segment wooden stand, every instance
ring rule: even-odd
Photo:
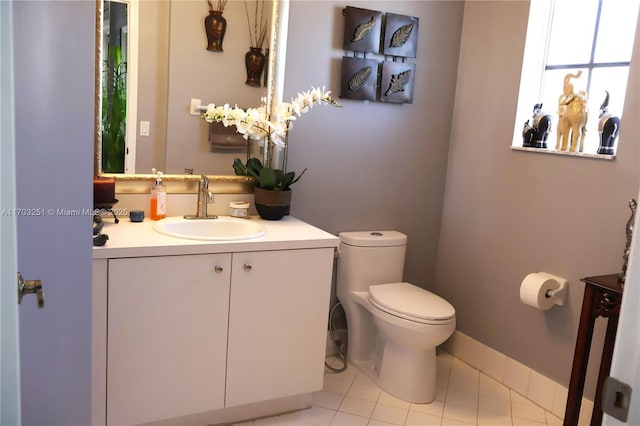
[[[604,275],[584,278],[580,280],[586,283],[578,332],[569,387],[564,422],[564,426],[576,426],[578,422],[587,366],[595,321],[598,316],[608,317],[606,334],[600,366],[591,421],[592,426],[601,425],[602,419],[602,391],[604,383],[610,371],[622,296],[622,284],[618,280],[618,274]]]

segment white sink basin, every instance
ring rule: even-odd
[[[257,222],[247,219],[238,219],[230,217],[220,217],[216,219],[186,219],[182,217],[168,217],[155,223],[154,228],[157,232],[174,237],[189,239],[222,241],[223,240],[238,240],[256,238],[266,234],[266,230],[264,226]]]

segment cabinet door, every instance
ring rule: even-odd
[[[118,425],[135,424],[223,408],[224,402],[225,371],[231,254],[214,255],[172,256],[109,260],[107,379],[107,424]]]
[[[329,302],[332,274],[333,248],[315,249],[233,253],[227,369],[226,407],[305,393],[322,389]]]

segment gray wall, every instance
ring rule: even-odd
[[[343,109],[323,108],[313,110],[294,124],[289,153],[290,170],[310,169],[294,189],[291,214],[333,233],[350,230],[394,228],[410,236],[404,278],[446,297],[456,307],[459,331],[568,386],[583,292],[581,277],[618,272],[625,242],[624,227],[629,215],[628,200],[638,194],[638,149],[632,129],[623,130],[616,161],[608,161],[510,151],[528,15],[528,2],[514,1],[482,2],[374,2],[362,1],[355,6],[420,17],[420,26],[414,104],[395,105],[339,99]],[[312,85],[326,85],[338,96],[342,51],[343,2],[293,1],[291,7],[286,73],[285,99]],[[542,312],[519,302],[519,284],[527,273],[539,271],[554,273],[571,280],[567,306]],[[592,397],[604,331],[604,321],[598,320],[586,393]],[[626,117],[638,117],[637,100],[625,108]]]
[[[445,197],[435,282],[432,288],[455,306],[460,331],[563,384],[568,385],[584,286],[581,277],[614,273],[620,270],[625,242],[624,228],[629,216],[628,200],[638,195],[638,126],[637,91],[632,93],[625,111],[616,161],[607,161],[511,151],[509,147],[512,136],[528,13],[528,2],[473,2],[466,3],[465,9]],[[519,299],[519,285],[525,275],[543,270],[570,280],[567,305],[543,312],[522,304]],[[594,343],[592,357],[599,361],[604,327],[601,322]],[[587,391],[592,396],[596,364],[591,363]]]
[[[390,2],[358,1],[356,7],[419,17],[418,56],[408,61],[416,63],[416,74],[413,104],[391,104],[338,99],[343,108],[316,107],[294,123],[290,138],[289,170],[309,169],[302,180],[293,186],[292,214],[332,233],[351,230],[384,229],[397,229],[410,235],[405,278],[423,287],[433,283],[444,190],[462,21],[463,3],[447,1],[398,1]],[[293,1],[291,5],[286,69],[285,100],[312,86],[327,86],[337,98],[340,93],[341,58],[352,54],[342,50],[343,16],[344,1]]]

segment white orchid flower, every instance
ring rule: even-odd
[[[255,108],[249,108],[245,110],[236,106],[232,108],[227,104],[220,106],[209,104],[206,111],[202,116],[208,123],[219,122],[227,127],[235,125],[238,132],[246,139],[259,139],[263,145],[265,140],[270,141],[277,149],[281,150],[287,148],[288,134],[292,127],[292,122],[304,113],[310,110],[314,104],[340,106],[331,98],[331,92],[323,89],[313,87],[308,91],[301,92],[288,103],[284,102],[277,105],[269,118],[266,111],[266,98],[262,97],[262,106]]]
[[[230,108],[225,104],[225,113],[221,121],[224,125],[226,127],[238,124],[244,120],[246,114],[245,111],[238,107]]]
[[[295,112],[295,105],[292,103],[283,103],[276,106],[275,117],[276,121],[288,122],[296,119]]]

